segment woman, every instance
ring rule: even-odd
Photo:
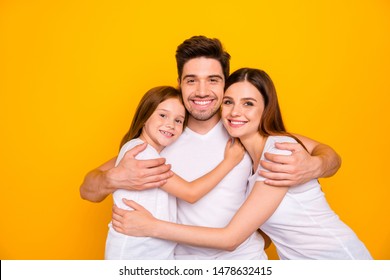
[[[230,222],[225,228],[207,228],[179,225],[158,220],[152,216],[140,206],[133,202],[126,202],[129,206],[137,210],[132,213],[126,213],[114,207],[113,224],[116,230],[125,234],[137,236],[150,236],[198,246],[209,247],[229,250],[233,250],[258,228],[265,232],[273,241],[277,249],[280,259],[373,259],[364,245],[350,228],[338,218],[329,206],[317,179],[296,187],[274,187],[263,184],[265,179],[258,175],[258,170],[254,170],[249,180],[248,198]],[[272,81],[265,72],[257,69],[243,68],[233,73],[227,80],[225,88],[225,94],[222,106],[222,118],[224,125],[231,136],[238,137],[251,157],[254,167],[259,166],[259,161],[264,158],[264,152],[278,153],[282,155],[288,153],[275,148],[275,142],[300,142],[286,131],[280,111],[275,88]]]

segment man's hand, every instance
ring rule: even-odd
[[[113,228],[118,232],[126,235],[135,236],[149,236],[150,230],[154,229],[153,228],[153,222],[157,220],[152,216],[152,214],[143,207],[134,201],[130,200],[123,199],[123,202],[128,206],[134,209],[134,211],[126,210],[119,208],[115,205],[113,206],[112,223]]]
[[[292,151],[292,155],[280,155],[265,153],[265,158],[270,161],[261,161],[260,163],[262,167],[269,171],[260,170],[259,174],[267,179],[264,183],[274,186],[295,186],[300,185],[318,177],[316,177],[320,168],[321,163],[319,158],[315,156],[311,156],[304,148],[303,146],[297,143],[275,143],[277,149]]]
[[[136,155],[138,154],[146,148],[147,144],[145,143],[137,146],[126,152],[124,156],[117,167],[107,170],[107,179],[110,183],[116,189],[142,190],[159,187],[165,184],[170,177],[174,175],[170,170],[171,166],[170,164],[165,164],[165,159],[161,158],[146,160],[139,160],[135,159]]]
[[[80,196],[84,199],[94,202],[99,202],[103,200],[111,193],[117,189],[141,190],[163,186],[174,173],[170,170],[171,166],[169,164],[165,164],[165,159],[161,158],[148,160],[136,160],[135,157],[146,148],[147,144],[145,143],[133,148],[127,152],[117,167],[115,167],[116,158],[113,158],[97,168],[91,171],[86,175],[82,184],[80,187]]]

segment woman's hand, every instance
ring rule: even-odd
[[[140,205],[134,201],[130,200],[123,199],[123,202],[130,207],[134,209],[133,211],[119,208],[115,205],[113,206],[112,225],[115,230],[120,233],[131,236],[136,236],[141,237],[150,236],[151,232],[153,228],[153,224],[157,221],[150,212]]]
[[[225,148],[224,159],[235,166],[239,163],[240,163],[243,158],[245,153],[245,149],[238,138],[232,138],[228,140],[228,141]]]

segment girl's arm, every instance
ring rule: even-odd
[[[161,189],[177,197],[190,203],[194,203],[204,196],[211,190],[242,160],[242,159],[246,151],[238,139],[229,139],[226,145],[224,159],[218,166],[208,173],[201,177],[191,182],[187,181],[175,174],[170,178],[168,180],[166,184],[161,187]]]
[[[132,201],[124,202],[137,211],[127,211],[114,207],[113,212],[113,225],[115,230],[126,235],[139,236],[147,236],[164,239],[196,246],[220,249],[225,250],[234,250],[244,241],[272,215],[279,205],[288,190],[288,187],[274,187],[266,185],[262,182],[256,182],[255,186],[247,199],[236,214],[225,228],[212,228],[182,225],[159,220],[153,217],[146,209]]]

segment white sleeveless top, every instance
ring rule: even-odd
[[[363,243],[359,240],[355,233],[344,223],[340,219],[333,211],[326,200],[318,180],[311,180],[310,182],[296,187],[290,187],[287,193],[277,209],[274,213],[260,228],[271,238],[275,245],[280,259],[318,259],[325,260],[329,259],[333,260],[350,259],[373,259]],[[262,158],[263,160],[265,152],[280,154],[290,154],[289,151],[275,149],[275,142],[291,142],[296,143],[295,139],[285,136],[269,136],[264,148]],[[249,178],[249,191],[251,191],[257,181],[263,181],[266,179],[255,173]]]

